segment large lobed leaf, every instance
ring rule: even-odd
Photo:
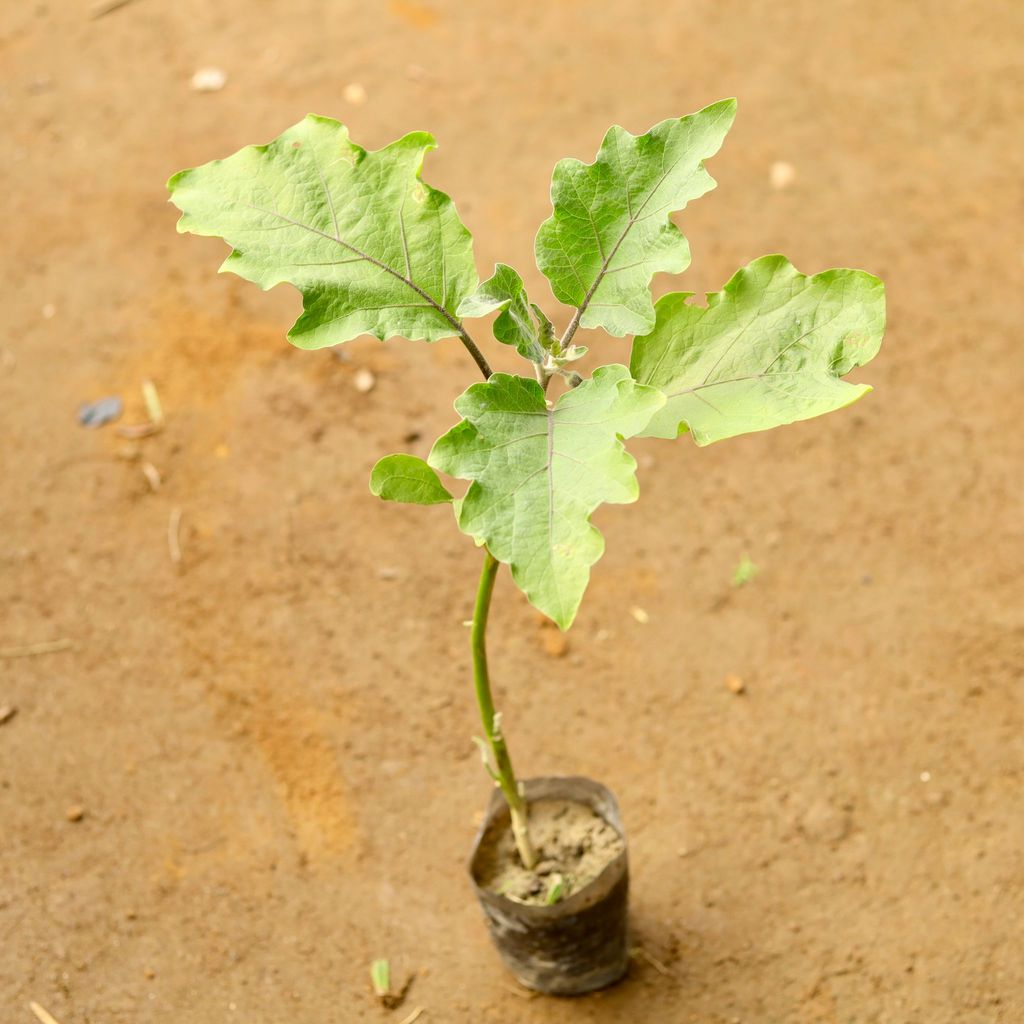
[[[645,436],[673,438],[689,429],[698,445],[809,418],[846,406],[872,389],[868,385],[848,383],[840,378],[878,353],[885,325],[884,285],[875,277],[860,270],[836,269],[805,277],[782,255],[759,258],[735,274],[720,292],[707,294],[707,308],[689,304],[690,293],[668,294],[658,301],[654,331],[634,341],[630,366],[634,379],[662,390],[667,400],[644,432]]]
[[[449,197],[419,179],[424,155],[436,145],[429,133],[413,132],[378,151],[368,152],[350,141],[346,127],[332,119],[310,115],[267,145],[247,147],[227,158],[175,174],[168,183],[172,202],[182,210],[178,231],[223,237],[234,249],[221,267],[267,288],[288,281],[302,291],[304,311],[289,333],[289,339],[300,348],[331,346],[365,333],[383,339],[395,335],[432,341],[460,333],[456,308],[477,284],[471,238]]]
[[[436,442],[427,462],[442,472],[473,481],[457,509],[459,527],[485,545],[496,558],[510,565],[514,579],[531,602],[565,630],[572,622],[588,582],[590,569],[603,553],[603,537],[588,520],[600,503],[630,503],[639,496],[634,461],[620,440],[638,434],[665,400],[657,390],[634,383],[626,367],[614,364],[597,369],[592,379],[565,393],[550,408],[537,381],[499,373],[486,382],[472,385],[454,404],[464,419]]]
[[[568,157],[555,165],[551,189],[553,214],[538,230],[535,247],[537,263],[558,299],[581,310],[579,322],[582,327],[601,327],[616,337],[650,331],[655,319],[648,283],[656,272],[682,272],[690,262],[688,242],[668,217],[714,187],[714,179],[705,171],[703,162],[718,151],[735,117],[736,101],[727,98],[686,117],[661,122],[644,135],[635,136],[617,125],[609,130],[592,165]]]

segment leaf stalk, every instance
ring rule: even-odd
[[[489,379],[493,372],[488,362],[479,348],[464,328],[460,324],[458,327],[458,335],[460,340],[476,363],[478,367],[481,371],[485,379]]]

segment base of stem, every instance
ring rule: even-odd
[[[528,808],[520,799],[517,806],[510,804],[510,814],[512,831],[520,857],[526,869],[532,870],[537,862],[537,855],[530,839],[528,821]]]

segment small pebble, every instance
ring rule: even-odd
[[[359,82],[354,82],[345,86],[343,92],[343,97],[346,102],[357,106],[365,103],[367,96],[365,88]]]
[[[364,368],[360,368],[354,375],[353,382],[355,389],[360,393],[368,393],[373,390],[376,384],[376,378],[371,370]]]
[[[17,714],[17,708],[12,705],[2,705],[0,708],[0,725],[6,724],[8,722]]]
[[[730,692],[736,695],[740,695],[746,693],[746,687],[742,678],[737,675],[731,674],[725,677],[725,685]]]
[[[72,805],[67,808],[66,813],[67,821],[74,823],[79,822],[85,817],[85,809],[79,805]]]
[[[629,610],[632,616],[639,624],[648,624],[650,620],[648,612],[642,608],[634,606]]]
[[[155,970],[151,967],[145,969],[144,974],[147,979],[151,980],[155,978],[156,974]]]
[[[795,170],[792,164],[785,161],[775,161],[770,168],[769,177],[772,188],[779,190],[785,189],[795,181]]]
[[[191,79],[190,86],[193,91],[206,93],[218,91],[223,88],[227,80],[227,75],[224,70],[216,67],[207,67],[196,70]]]
[[[796,825],[806,837],[813,841],[833,843],[841,841],[849,835],[852,824],[849,812],[831,805],[826,799],[818,799],[797,820]]]
[[[44,319],[52,319],[56,314],[56,309],[55,305],[51,303],[47,303],[42,306],[41,313]]]
[[[400,570],[392,567],[380,567],[377,572],[378,579],[390,581],[398,579],[400,575]]]
[[[79,407],[77,414],[78,422],[85,427],[94,429],[116,420],[120,417],[123,411],[123,404],[121,398],[117,396],[108,396],[95,402],[85,403]]]

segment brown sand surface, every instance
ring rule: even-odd
[[[1024,710],[1022,217],[1023,5],[1017,2],[611,0],[526,3],[139,0],[94,19],[87,0],[7,1],[0,12],[0,190],[4,211],[0,357],[0,648],[68,638],[71,649],[0,661],[0,704],[18,709],[0,728],[0,1018],[29,1024],[35,999],[62,1024],[397,1021],[422,1005],[424,1023],[983,1024],[1024,1021]],[[162,184],[172,172],[272,137],[311,110],[340,118],[368,148],[423,127],[440,139],[425,176],[457,199],[484,273],[499,258],[521,268],[532,294],[549,297],[530,255],[557,158],[591,158],[611,122],[636,132],[730,94],[740,98],[739,120],[711,169],[720,186],[681,216],[695,258],[682,283],[659,278],[657,289],[717,290],[740,264],[766,252],[784,251],[803,271],[862,266],[887,280],[891,326],[881,356],[857,375],[877,391],[844,413],[699,450],[688,441],[639,443],[641,502],[598,512],[608,544],[565,652],[502,574],[493,613],[492,657],[506,733],[523,774],[590,774],[616,790],[630,837],[634,941],[646,951],[615,990],[574,1001],[521,998],[492,952],[465,873],[465,858],[488,787],[476,752],[466,630],[480,555],[444,510],[383,506],[366,491],[370,466],[389,451],[425,453],[475,372],[458,343],[353,342],[346,361],[285,344],[299,297],[215,274],[223,243],[177,235]],[[138,423],[143,378],[158,385],[168,422],[160,435],[135,443],[75,424],[79,402],[120,393]],[[406,1006],[389,1018],[369,996],[367,964],[381,955],[417,977]],[[194,93],[189,78],[205,65],[228,72],[221,92]],[[624,359],[628,343],[593,334],[578,340]],[[180,566],[168,558],[168,520],[180,509]],[[741,589],[729,581],[745,553],[761,572]],[[792,183],[773,188],[771,166],[791,163]],[[153,494],[139,466],[144,460],[164,478]],[[511,369],[516,355],[488,345],[496,366]],[[369,394],[354,387],[362,368],[377,375]]]

